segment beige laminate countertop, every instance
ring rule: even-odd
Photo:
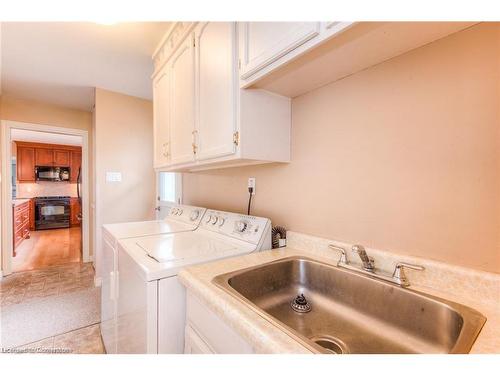
[[[15,207],[30,201],[30,199],[26,199],[21,198],[17,199],[13,199],[12,202],[12,206]]]
[[[218,275],[269,262],[292,256],[304,256],[335,265],[334,259],[327,259],[311,252],[287,247],[282,249],[259,252],[239,257],[226,259],[211,263],[185,268],[179,274],[179,278],[186,288],[252,346],[257,353],[310,353],[310,351],[283,331],[236,299],[212,283],[212,279]],[[426,287],[410,287],[410,288],[453,301],[469,306],[479,311],[487,317],[487,321],[472,348],[470,353],[500,353],[500,307],[498,301],[486,300],[475,294],[459,295]]]

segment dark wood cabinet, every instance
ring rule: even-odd
[[[30,231],[34,231],[35,229],[35,199],[33,198],[31,198],[29,202],[29,225]]]
[[[30,201],[25,202],[20,204],[13,205],[13,256],[17,255],[16,254],[16,249],[24,239],[30,238]]]
[[[82,154],[81,147],[61,145],[24,142],[16,142],[17,148],[17,180],[20,182],[36,182],[35,169],[36,166],[47,166],[70,167],[70,183],[77,183],[78,170],[81,166]]]
[[[71,154],[70,175],[70,182],[72,183],[76,183],[78,178],[79,169],[81,168],[82,154],[81,152],[76,151],[72,151]]]
[[[79,216],[81,212],[81,205],[78,198],[72,197],[70,201],[70,225],[73,226],[80,226],[80,223]]]
[[[53,166],[54,164],[54,153],[52,149],[42,148],[36,148],[35,151],[35,165],[38,166]]]
[[[56,166],[65,167],[69,167],[70,165],[70,151],[64,150],[53,150],[53,165]]]
[[[25,147],[17,146],[17,180],[20,182],[35,182],[35,149],[32,147]]]

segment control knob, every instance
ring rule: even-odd
[[[238,221],[237,223],[236,221],[236,228],[238,232],[243,233],[247,228],[248,224],[246,222],[242,221]]]
[[[206,223],[209,223],[211,221],[212,217],[212,215],[208,215],[206,219]]]
[[[195,221],[199,216],[200,215],[200,211],[199,210],[195,210],[191,212],[190,219],[191,221]]]
[[[211,224],[214,225],[217,223],[218,219],[218,217],[214,215],[215,216],[212,216]]]

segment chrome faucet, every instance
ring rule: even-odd
[[[358,254],[363,264],[362,268],[351,265],[347,257],[346,251],[344,248],[330,244],[329,248],[340,252],[341,255],[337,263],[337,267],[341,267],[350,270],[362,273],[372,277],[384,280],[395,284],[405,288],[410,286],[408,279],[404,272],[404,268],[407,268],[415,270],[424,270],[424,267],[417,265],[400,262],[396,264],[393,274],[385,274],[382,272],[375,272],[374,259],[368,256],[363,246],[359,245],[355,245],[352,247],[352,251]]]
[[[363,269],[369,272],[373,272],[375,267],[374,266],[374,259],[368,256],[365,249],[362,245],[354,245],[351,250],[359,255],[363,265]]]

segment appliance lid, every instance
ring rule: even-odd
[[[191,260],[195,263],[198,258],[204,258],[212,256],[217,256],[239,249],[236,245],[231,243],[213,238],[194,232],[184,232],[182,233],[140,238],[136,240],[136,245],[140,247],[150,257],[161,263],[182,261]]]

